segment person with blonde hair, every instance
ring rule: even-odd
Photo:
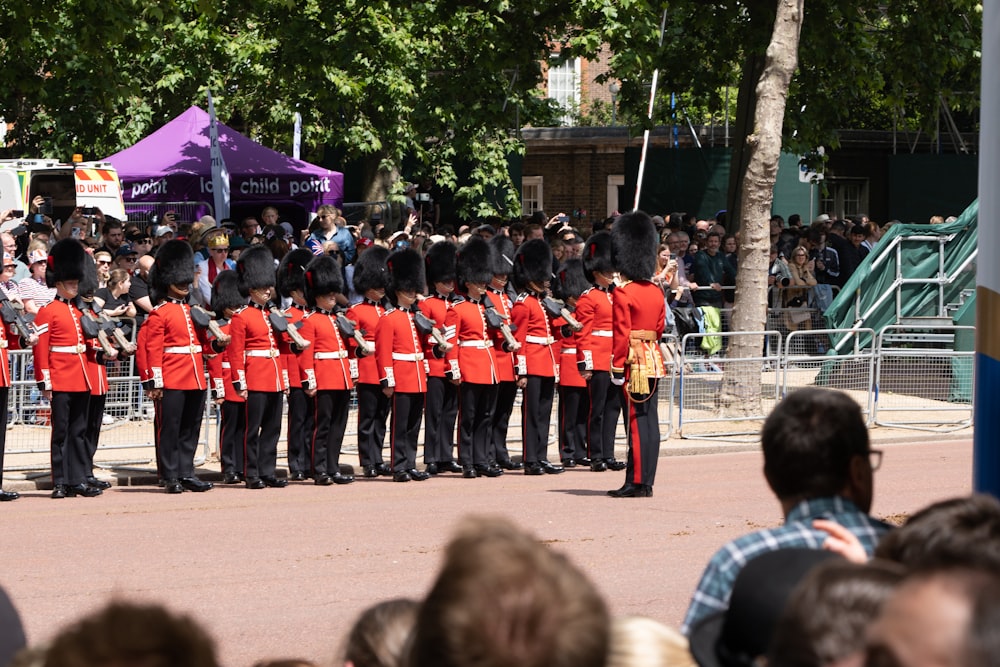
[[[688,641],[680,632],[653,619],[639,616],[627,616],[614,619],[611,626],[610,647],[606,667],[696,667],[697,664],[690,652]]]

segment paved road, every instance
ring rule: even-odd
[[[225,486],[208,493],[168,496],[150,487],[119,487],[96,499],[49,500],[47,492],[27,492],[20,501],[0,506],[2,581],[19,607],[31,642],[45,642],[63,625],[114,596],[163,602],[200,619],[217,638],[221,659],[227,667],[244,667],[263,657],[299,657],[328,662],[355,615],[370,603],[392,596],[422,596],[433,580],[445,542],[460,518],[469,514],[509,516],[558,550],[563,550],[592,577],[616,614],[643,614],[678,625],[703,565],[718,546],[735,535],[780,522],[780,509],[762,481],[760,455],[752,451],[661,458],[655,498],[647,500],[612,500],[603,494],[623,481],[622,473],[571,470],[560,476],[530,477],[511,473],[497,479],[464,480],[452,474],[421,483],[396,484],[386,480],[360,480],[349,487],[294,484],[287,489],[252,491]],[[932,501],[971,491],[971,440],[927,444],[889,444],[876,483],[875,515],[899,519]]]

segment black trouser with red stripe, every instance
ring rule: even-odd
[[[181,390],[164,388],[159,407],[160,413],[158,441],[158,449],[160,464],[160,474],[163,479],[174,480],[186,477],[191,477],[194,473],[194,460],[200,435],[206,394],[203,389]]]
[[[357,436],[359,460],[362,467],[377,466],[383,463],[382,449],[384,444],[386,429],[386,421],[389,410],[389,398],[385,396],[380,385],[376,384],[359,383],[355,385],[358,403],[358,431]]]
[[[396,391],[390,399],[392,416],[390,438],[390,448],[393,471],[400,472],[415,468],[417,444],[424,407],[425,393],[409,393]]]
[[[246,403],[242,401],[224,401],[221,406],[221,424],[220,453],[222,473],[235,472],[243,473],[245,468],[244,451],[247,428]]]
[[[555,378],[528,374],[523,392],[522,412],[523,454],[523,459],[526,464],[535,463],[547,460],[548,439],[551,413],[554,395]]]
[[[315,407],[313,398],[308,396],[301,387],[291,387],[287,396],[288,408],[286,441],[287,445],[287,460],[290,473],[309,473],[313,456],[311,450],[313,435],[315,428],[314,421]]]
[[[8,405],[9,387],[4,386],[0,388],[0,406],[3,406],[2,418],[0,418],[0,487],[2,487],[4,457],[4,453],[6,437],[6,426],[8,422],[8,411],[5,407]]]
[[[559,391],[558,429],[561,453],[561,459],[583,459],[587,453],[587,417],[589,409],[589,397],[587,387],[566,386],[560,385]]]
[[[62,392],[52,391],[50,406],[51,436],[50,442],[51,454],[51,466],[53,485],[76,485],[85,483],[88,472],[87,466],[88,458],[86,431],[90,392]]]
[[[517,392],[517,385],[515,381],[503,381],[498,384],[496,403],[492,416],[491,437],[490,450],[488,454],[489,460],[495,462],[505,462],[510,461],[510,455],[507,446],[507,439],[509,422]]]
[[[314,405],[314,415],[311,419],[315,425],[312,432],[311,445],[312,454],[310,464],[304,470],[310,470],[313,476],[339,472],[339,458],[346,429],[350,399],[350,390],[319,390],[316,395]]]
[[[630,395],[624,387],[623,394],[628,452],[626,474],[626,482],[653,486],[659,456],[660,438],[657,407],[657,382],[649,379],[650,393],[644,396]]]
[[[615,452],[615,437],[621,411],[622,389],[611,382],[610,371],[593,371],[588,387],[590,400],[588,438],[587,445],[589,457],[596,460],[614,458]]]
[[[271,392],[249,391],[246,404],[247,416],[247,434],[245,442],[245,476],[249,479],[275,476],[277,453],[277,444],[280,434],[282,411],[283,392]]]
[[[463,382],[459,385],[459,461],[462,466],[486,466],[489,462],[488,454],[492,436],[492,412],[496,399],[498,385]]]
[[[425,418],[424,463],[445,463],[453,460],[455,429],[458,407],[458,387],[445,377],[429,376],[426,397]]]
[[[93,463],[99,444],[101,430],[103,423],[104,409],[106,402],[107,394],[92,395],[88,403],[87,427],[86,432],[88,459],[88,476],[93,475]]]

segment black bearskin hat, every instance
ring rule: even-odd
[[[584,270],[583,261],[579,258],[570,258],[564,262],[557,272],[557,285],[555,290],[557,295],[560,299],[565,300],[572,298],[578,298],[585,291],[591,287],[584,274]]]
[[[212,286],[211,307],[217,318],[223,318],[225,309],[229,308],[235,310],[247,305],[247,298],[239,292],[239,277],[234,270],[219,272]]]
[[[355,264],[353,279],[354,290],[360,295],[371,289],[386,289],[388,282],[388,270],[386,266],[386,260],[390,251],[380,246],[372,246],[359,256]]]
[[[394,293],[398,291],[413,291],[419,294],[423,293],[426,282],[423,257],[415,250],[407,248],[396,251],[389,255],[386,263],[390,277],[388,291]]]
[[[547,242],[541,239],[530,239],[521,244],[514,256],[513,278],[515,288],[519,293],[525,290],[529,282],[533,282],[540,286],[546,281],[551,280],[552,268],[552,254],[551,249]]]
[[[447,241],[439,241],[430,246],[426,253],[425,259],[427,286],[428,290],[433,290],[434,283],[452,281],[456,279],[456,245]]]
[[[464,291],[466,283],[480,283],[489,284],[493,277],[490,258],[491,248],[488,242],[478,235],[473,235],[458,249],[456,257],[457,286]]]
[[[493,251],[491,254],[491,270],[494,275],[509,275],[513,269],[513,260],[515,252],[513,241],[507,236],[502,234],[498,234],[491,238],[489,242]]]
[[[316,307],[316,297],[322,295],[344,292],[344,280],[340,264],[331,255],[321,255],[314,258],[305,269],[304,275],[305,295],[307,304],[312,307]]]
[[[59,282],[75,280],[79,281],[84,279],[84,264],[86,252],[80,241],[72,238],[68,238],[58,241],[51,249],[47,257],[46,282],[48,287],[52,288]]]
[[[239,287],[241,294],[248,296],[251,290],[271,287],[275,286],[275,268],[273,255],[268,247],[262,244],[251,245],[251,246],[242,252],[237,262],[236,271],[239,277]]]
[[[630,280],[649,280],[655,274],[659,238],[651,218],[643,211],[636,211],[618,216],[611,229],[612,241],[612,261],[619,274]]]
[[[78,291],[78,295],[86,299],[91,299],[99,288],[99,282],[96,267],[96,263],[91,255],[85,253],[83,260],[84,276],[79,282]]]
[[[163,244],[156,253],[154,267],[150,274],[150,285],[156,287],[164,296],[168,291],[168,287],[172,285],[190,285],[194,280],[194,258],[192,248],[185,240],[170,240]]]
[[[594,282],[594,273],[598,272],[612,274],[615,270],[611,255],[612,239],[610,231],[599,231],[592,235],[588,240],[583,250],[582,257],[585,278],[590,282]]]
[[[304,272],[307,265],[313,260],[314,256],[308,249],[300,248],[289,251],[284,257],[279,264],[276,275],[276,287],[280,295],[287,298],[291,297],[291,293],[296,290],[305,292]]]

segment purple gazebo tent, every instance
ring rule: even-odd
[[[192,202],[213,202],[209,135],[209,114],[194,105],[185,112],[134,145],[107,158],[114,166],[121,181],[125,203]],[[343,174],[293,158],[263,146],[223,124],[218,122],[219,138],[230,177],[231,204],[233,208],[251,206],[258,208],[268,205],[287,208],[291,205],[301,207],[307,213],[324,204],[343,205]]]

